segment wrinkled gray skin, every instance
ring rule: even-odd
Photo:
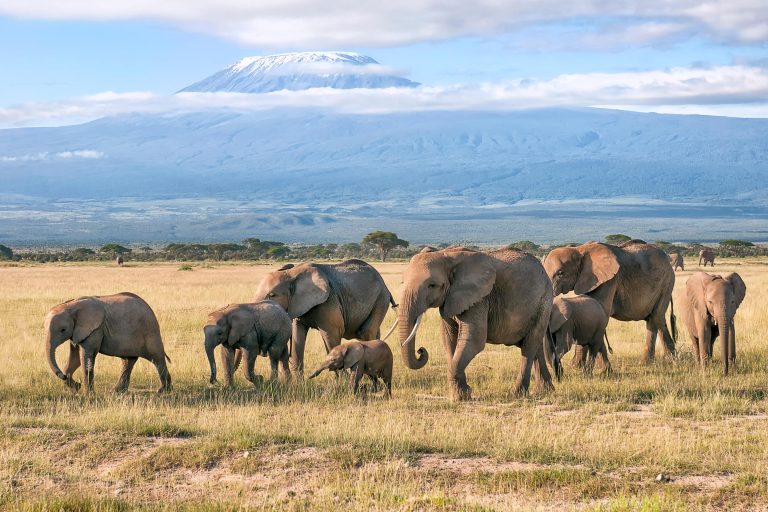
[[[367,375],[372,382],[374,391],[378,391],[378,379],[381,378],[385,384],[386,396],[391,398],[391,385],[393,362],[393,355],[388,345],[381,340],[360,341],[356,340],[335,347],[329,352],[326,361],[310,375],[309,379],[315,378],[324,370],[338,371],[345,369],[351,369],[350,383],[353,391],[356,395],[359,390],[359,382],[363,375]]]
[[[716,254],[714,250],[707,248],[700,250],[698,266],[701,266],[703,261],[704,265],[702,266],[706,267],[708,262],[712,268],[713,267]]]
[[[519,395],[527,393],[534,362],[539,386],[552,389],[552,380],[544,359],[543,342],[549,321],[553,295],[551,283],[538,259],[521,251],[507,249],[485,253],[459,249],[436,251],[425,250],[413,257],[405,270],[402,298],[398,311],[401,354],[404,362],[409,369],[421,369],[428,361],[427,349],[419,348],[417,358],[415,328],[417,319],[431,308],[439,308],[442,324],[442,338],[448,361],[448,379],[452,400],[465,400],[471,398],[471,389],[467,382],[465,371],[471,360],[485,348],[486,343],[520,346],[522,354],[520,373],[513,391]]]
[[[282,372],[285,379],[290,380],[290,373],[288,367],[289,350],[288,346],[291,334],[291,319],[282,307],[271,301],[262,301],[257,303],[241,304],[232,304],[210,313],[203,329],[205,338],[204,345],[210,368],[210,384],[217,384],[217,370],[214,355],[214,349],[221,344],[221,358],[225,373],[225,387],[232,386],[233,373],[239,362],[236,351],[241,351],[244,358],[243,371],[245,378],[255,384],[261,379],[254,372],[256,357],[260,355],[269,357],[271,371],[270,380],[275,381],[278,377],[278,365],[282,365]]]
[[[724,375],[728,374],[730,366],[734,365],[736,360],[736,344],[734,316],[746,293],[746,285],[737,273],[728,273],[720,275],[711,275],[704,272],[698,272],[689,277],[684,288],[680,293],[678,301],[681,305],[683,318],[692,341],[694,354],[702,370],[712,356],[715,339],[720,335],[722,339],[722,354]]]
[[[116,258],[116,264],[119,266],[123,266],[124,260],[123,256],[122,255],[118,255]]]
[[[602,243],[589,243],[574,247],[563,247],[552,250],[544,259],[544,266],[552,282],[555,294],[564,294],[572,290],[579,295],[587,295],[597,300],[610,317],[623,321],[646,321],[646,345],[644,361],[649,362],[654,359],[657,334],[661,336],[667,353],[675,355],[675,341],[666,325],[665,313],[671,303],[675,277],[667,254],[653,245],[633,239],[620,247]],[[673,333],[675,329],[674,308],[672,305],[671,318]],[[583,353],[577,348],[577,359],[583,359]]]
[[[680,270],[685,270],[684,265],[684,259],[681,253],[674,253],[669,255],[671,267],[676,271],[679,267]]]
[[[72,379],[72,375],[82,364],[87,392],[93,390],[95,355],[99,353],[122,358],[123,362],[122,372],[114,389],[118,392],[125,391],[128,387],[132,370],[139,357],[146,359],[155,365],[161,381],[159,392],[171,390],[171,378],[165,362],[167,358],[162,341],[156,316],[148,304],[135,294],[125,292],[113,295],[85,297],[71,300],[53,307],[48,313],[45,320],[47,358],[51,371],[76,392],[81,385]],[[69,360],[64,373],[60,370],[55,358],[56,347],[71,339]]]
[[[561,357],[568,352],[573,344],[587,348],[583,353],[589,357],[584,363],[584,369],[588,372],[592,371],[596,357],[600,355],[606,373],[612,373],[606,343],[606,329],[609,319],[602,307],[595,299],[585,295],[566,297],[562,295],[554,298],[550,321],[550,330],[554,338],[557,353]],[[574,360],[581,363],[575,356]]]
[[[396,305],[379,272],[364,261],[352,259],[338,264],[303,263],[295,266],[290,264],[270,273],[261,281],[256,292],[256,300],[269,299],[281,305],[293,320],[293,348],[290,360],[291,370],[299,377],[303,376],[305,343],[309,328],[318,329],[325,343],[326,352],[339,345],[342,339],[374,340],[380,336],[380,328],[390,305]]]

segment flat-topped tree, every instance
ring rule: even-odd
[[[605,241],[610,244],[614,245],[619,246],[624,243],[630,241],[632,238],[624,234],[612,234],[605,236]]]
[[[111,243],[103,246],[99,249],[99,252],[104,253],[111,253],[119,255],[120,254],[127,254],[133,251],[130,249],[115,243]]]
[[[377,246],[379,248],[381,261],[384,262],[389,251],[397,246],[406,248],[409,246],[409,242],[398,238],[396,234],[392,232],[380,231],[376,231],[366,235],[362,241],[363,244],[369,244]]]

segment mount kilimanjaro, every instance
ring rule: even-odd
[[[582,108],[497,112],[464,110],[378,114],[352,114],[320,108],[280,108],[255,112],[215,111],[111,116],[75,126],[0,130],[0,243],[202,240],[235,240],[250,236],[288,241],[359,241],[366,232],[381,229],[397,231],[400,236],[418,242],[465,241],[496,244],[521,239],[546,242],[594,239],[611,232],[624,232],[641,238],[704,241],[735,237],[757,241],[768,240],[768,120],[650,114]],[[420,87],[363,55],[338,52],[313,52],[247,58],[179,92],[275,93],[282,90]]]

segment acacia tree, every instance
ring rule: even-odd
[[[632,239],[630,237],[624,234],[612,234],[605,236],[606,242],[610,244],[618,246]]]
[[[396,247],[408,247],[410,242],[398,238],[396,234],[392,232],[380,231],[376,231],[366,235],[362,241],[363,244],[371,244],[376,246],[379,248],[381,261],[384,262],[387,254],[390,250]]]

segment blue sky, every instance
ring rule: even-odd
[[[513,96],[508,81],[533,81],[560,98],[557,104],[616,105],[639,110],[678,110],[683,112],[768,117],[765,99],[768,95],[768,2],[749,0],[702,3],[680,0],[675,8],[662,1],[563,3],[548,0],[509,2],[480,1],[475,3],[423,0],[364,3],[294,1],[288,9],[280,1],[264,0],[255,6],[242,6],[236,1],[182,0],[95,3],[82,0],[65,2],[6,0],[0,8],[0,64],[4,77],[0,82],[0,124],[33,124],[44,108],[66,110],[71,98],[90,116],[82,98],[105,93],[130,94],[140,91],[152,93],[153,102],[246,56],[305,50],[350,50],[370,55],[386,66],[408,71],[409,79],[454,91],[461,86],[463,98],[473,86],[500,89]],[[631,95],[605,94],[626,87],[625,73],[639,73]],[[574,75],[582,91],[571,99],[562,89],[572,80],[562,76]],[[600,82],[594,93],[587,85]],[[663,74],[661,87],[654,74]]]

